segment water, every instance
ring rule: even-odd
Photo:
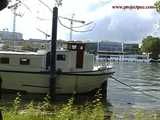
[[[140,63],[122,62],[120,63],[113,63],[113,69],[115,72],[114,77],[123,82],[139,90],[141,90],[148,94],[155,96],[160,98],[160,64],[158,63],[150,64],[152,63]],[[109,79],[108,86],[108,99],[111,104],[115,107],[132,107],[150,109],[159,109],[160,111],[160,99],[156,99],[150,96],[146,96],[139,92],[135,91],[128,87],[123,85],[112,79]]]

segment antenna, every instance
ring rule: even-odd
[[[47,40],[47,38],[51,36],[52,35],[50,35],[47,33],[43,31],[38,28],[36,28],[37,30],[45,35],[45,39]]]

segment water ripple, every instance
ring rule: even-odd
[[[156,64],[136,63],[114,63],[113,65],[113,69],[115,72],[114,78],[115,77],[119,80],[131,86],[136,89],[141,90],[148,94],[153,95],[160,98],[160,64]],[[157,106],[160,104],[160,100],[156,100],[153,102],[151,102],[154,98],[149,97],[144,95],[140,95],[140,93],[136,91],[134,91],[127,87],[123,85],[112,80],[113,81],[109,81],[108,87],[109,91],[108,95],[110,100],[111,100],[111,103],[118,104],[128,104],[128,102],[130,103],[134,103],[134,105],[139,105],[144,103],[150,105]]]

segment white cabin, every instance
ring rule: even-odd
[[[34,72],[45,71],[49,71],[50,67],[50,52],[46,51],[28,52],[24,52],[6,51],[0,51],[0,70],[5,70],[28,71]],[[71,49],[61,50],[57,50],[56,53],[56,69],[59,70],[59,69],[64,72],[69,72],[85,70],[86,71],[93,70],[94,62],[94,55],[92,54],[88,54],[85,52],[84,51],[84,46],[82,43],[81,50],[77,50],[76,45],[77,44],[70,44]],[[74,48],[74,49],[72,48],[73,46]]]

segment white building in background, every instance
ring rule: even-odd
[[[33,48],[34,52],[35,51],[39,49],[43,49],[50,50],[51,46],[51,40],[36,39],[32,39],[26,40],[20,39],[22,40],[0,40],[0,50],[2,50],[4,46],[7,46],[7,49],[21,50],[24,46],[28,47]],[[66,43],[66,41],[62,40],[57,40],[56,47],[57,45],[57,49],[60,49],[65,47]]]
[[[15,32],[4,31],[0,31],[0,40],[23,40],[23,34],[21,33],[16,32],[14,33]]]

